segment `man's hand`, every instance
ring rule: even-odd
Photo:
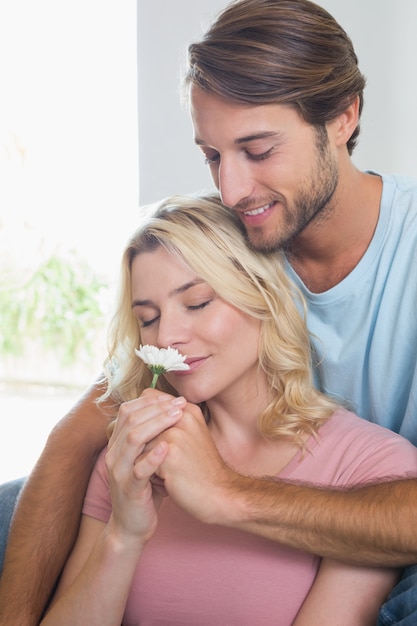
[[[161,479],[167,492],[177,505],[199,520],[208,523],[226,523],[227,517],[230,510],[230,495],[235,481],[239,479],[239,475],[229,468],[220,456],[200,409],[195,405],[187,403],[182,412],[182,417],[175,425],[165,431],[152,442],[152,447],[164,441],[168,446],[168,451],[157,473],[156,484],[161,484]]]

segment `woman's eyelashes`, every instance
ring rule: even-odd
[[[205,300],[196,304],[192,304],[184,305],[185,310],[190,312],[197,311],[201,310],[205,308],[212,302],[212,298]],[[160,319],[160,314],[159,314],[150,319],[139,319],[139,321],[141,328],[146,328],[150,326]]]
[[[158,320],[160,316],[159,315],[149,320],[139,320],[139,321],[141,328],[145,328],[151,326],[154,322]]]
[[[208,300],[207,300],[198,304],[190,305],[189,304],[186,308],[191,311],[195,310],[199,310],[203,309],[208,306],[211,302],[212,300],[210,299]]]

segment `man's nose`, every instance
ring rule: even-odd
[[[253,192],[253,183],[249,168],[244,165],[238,158],[223,158],[219,165],[218,176],[218,187],[223,204],[229,208],[233,208],[243,200],[245,200],[251,196]]]

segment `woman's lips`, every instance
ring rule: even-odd
[[[209,357],[206,357],[200,356],[198,357],[188,357],[184,362],[189,366],[189,370],[175,371],[174,374],[180,376],[188,375],[200,367]]]

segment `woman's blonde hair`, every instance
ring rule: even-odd
[[[283,256],[276,252],[270,254],[257,252],[248,247],[243,227],[236,215],[223,206],[216,195],[201,196],[175,196],[161,202],[146,219],[127,245],[123,257],[118,305],[109,330],[109,353],[105,365],[108,387],[103,399],[111,397],[117,404],[136,398],[151,383],[151,372],[133,352],[141,343],[140,327],[132,311],[131,266],[136,256],[163,246],[168,252],[177,255],[225,301],[245,313],[261,320],[259,355],[259,367],[266,373],[270,390],[270,401],[266,409],[259,417],[259,428],[267,438],[287,435],[298,441],[303,433],[315,433],[323,421],[335,410],[336,404],[316,389],[313,383],[311,345],[304,318],[305,314],[303,300],[285,273]],[[158,388],[176,395],[162,375],[158,382]]]

